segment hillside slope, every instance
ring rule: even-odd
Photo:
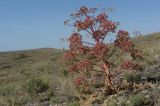
[[[75,91],[71,89],[71,84],[70,79],[67,78],[67,71],[65,70],[63,61],[62,57],[63,51],[61,50],[48,48],[44,48],[42,49],[38,49],[21,51],[3,52],[0,53],[0,99],[0,106],[3,105],[5,106],[14,103],[15,106],[21,106],[28,102],[29,101],[33,102],[33,97],[30,97],[30,96],[26,90],[25,86],[29,81],[32,82],[32,79],[37,79],[37,78],[45,82],[49,85],[49,90],[48,88],[45,95],[44,93],[44,98],[39,99],[40,98],[36,96],[38,102],[42,99],[42,100],[48,98],[46,95],[48,96],[48,93],[52,94],[52,91],[56,91],[58,90],[63,94],[72,94],[70,90]],[[66,84],[69,82],[70,84]]]
[[[160,33],[153,33],[145,36],[141,36],[134,39],[135,44],[139,47],[139,49],[143,51],[144,55],[144,60],[142,62],[144,63],[142,63],[145,68],[152,66],[156,64],[159,64],[160,62]]]
[[[74,101],[75,97],[71,95],[76,93],[74,86],[72,82],[72,78],[68,77],[68,73],[65,68],[65,64],[63,62],[63,57],[62,59],[63,52],[62,50],[47,48],[42,49],[28,50],[22,51],[4,52],[0,52],[0,104],[5,106],[11,104],[14,106],[21,106],[29,102],[31,103],[37,101],[35,102],[40,102],[46,99],[52,103],[54,103],[58,101],[65,101],[67,97],[68,96],[65,96],[66,98],[64,98],[64,94],[65,95],[69,95]],[[156,33],[152,34],[135,38],[133,40],[136,44],[144,53],[144,59],[141,63],[144,68],[148,68],[154,65],[156,65],[160,64],[160,33]],[[37,95],[33,97],[32,98],[26,90],[26,89],[25,85],[34,78],[39,78],[45,82],[49,85],[49,88],[43,92],[42,93],[44,96],[39,96]]]

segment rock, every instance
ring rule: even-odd
[[[140,92],[141,94],[146,95],[150,92],[148,90],[144,90]]]

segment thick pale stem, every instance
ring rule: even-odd
[[[113,86],[112,82],[110,77],[109,68],[106,64],[105,62],[103,65],[105,73],[106,73],[106,77],[105,84],[109,87]]]

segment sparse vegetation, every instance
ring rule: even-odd
[[[136,95],[132,97],[130,101],[131,101],[131,106],[144,106],[147,101],[147,99],[143,96],[145,95]]]
[[[50,92],[54,93],[46,98],[50,99],[49,101],[51,101],[56,95],[52,95],[55,94],[78,95],[78,93],[75,89],[75,87],[72,81],[73,77],[65,71],[63,71],[67,69],[66,68],[63,62],[62,56],[63,52],[61,50],[51,49],[38,49],[36,50],[21,51],[11,52],[0,52],[0,60],[1,58],[0,65],[0,105],[5,106],[9,105],[22,106],[26,104],[26,103],[30,103],[32,102],[32,98],[30,98],[29,94],[23,87],[29,81],[33,78],[37,78],[37,77],[43,80],[48,81],[49,87],[44,93],[45,94],[49,92]],[[140,47],[143,52],[144,50],[144,60],[140,62],[139,62],[143,67],[145,69],[150,68],[148,67],[152,66],[147,60],[153,60],[158,61],[152,64],[157,65],[160,63],[160,47],[159,49],[160,41],[160,33],[157,33],[146,36],[132,39],[135,43],[136,41],[136,46]],[[23,53],[28,56],[27,58],[19,59],[16,58],[22,53]],[[37,94],[35,98],[35,100],[40,101],[40,99]],[[45,98],[44,98],[45,101],[47,99]],[[149,75],[147,76],[150,76],[150,72]],[[147,74],[147,72],[144,73]]]
[[[40,101],[42,99],[37,95],[39,95],[43,87],[44,94],[51,92],[58,94],[65,93],[69,94],[73,94],[74,91],[75,93],[74,86],[70,80],[66,77],[68,73],[63,73],[63,70],[65,70],[65,65],[63,64],[62,57],[62,52],[61,50],[53,49],[49,49],[45,48],[47,49],[41,49],[24,51],[8,52],[4,52],[0,53],[0,59],[1,57],[0,66],[0,99],[0,105],[12,105],[13,103],[17,106],[21,106],[25,104],[33,101],[33,98],[30,97],[30,94],[32,97],[35,93],[39,93],[34,96],[36,101]],[[25,58],[18,59],[21,53],[27,55],[27,57]],[[52,95],[48,96],[47,97],[51,98],[54,96]],[[11,66],[8,68],[4,68],[4,66]],[[49,59],[52,58],[53,60]]]
[[[112,101],[108,101],[107,104],[107,106],[117,106],[117,103],[116,102],[111,100]]]
[[[72,102],[67,105],[69,106],[80,106],[80,103],[75,101],[76,102]]]
[[[18,58],[20,59],[29,57],[25,54],[23,53],[22,53],[18,55],[20,56]]]
[[[124,79],[128,82],[130,82],[139,83],[141,79],[141,74],[140,73],[130,72],[126,72],[124,75]]]
[[[44,92],[48,89],[49,89],[49,84],[41,79],[39,78],[31,78],[33,79],[29,80],[25,86],[25,87],[27,91],[31,96],[35,96],[36,94]]]

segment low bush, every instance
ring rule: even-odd
[[[30,96],[34,96],[35,94],[44,92],[49,88],[49,84],[41,79],[39,78],[31,78],[33,79],[29,80],[25,87],[27,91],[30,95]]]
[[[19,55],[18,59],[27,58],[28,56],[26,54],[23,53],[19,54]]]
[[[15,94],[16,90],[15,92],[15,87],[14,87],[11,85],[8,85],[0,87],[0,95],[5,96],[7,96]]]
[[[125,73],[124,75],[124,79],[128,82],[130,82],[139,83],[141,79],[141,74],[139,73]]]
[[[107,106],[117,106],[116,102],[111,100],[112,101],[108,101],[107,103]]]
[[[131,105],[134,106],[144,106],[147,100],[144,95],[143,95],[137,94],[139,95],[136,95],[130,98],[132,99],[129,101],[131,101]]]
[[[77,101],[69,103],[68,102],[68,106],[80,106],[80,103]]]
[[[20,96],[15,95],[11,96],[10,99],[9,97],[7,101],[8,101],[9,106],[11,105],[14,106],[24,106],[27,102],[31,100],[29,96]]]
[[[55,104],[59,102],[59,97],[55,96],[51,97],[50,100],[51,104]]]

